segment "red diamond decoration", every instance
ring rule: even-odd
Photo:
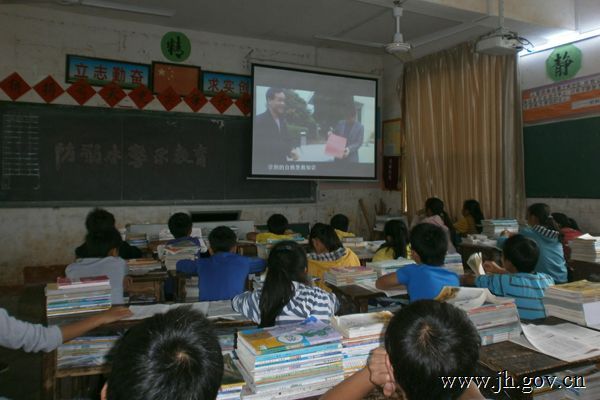
[[[81,79],[70,86],[66,91],[76,100],[79,105],[84,105],[92,97],[97,93],[85,79]]]
[[[141,84],[134,89],[130,91],[129,96],[134,102],[139,109],[142,109],[155,98],[152,93],[148,87],[142,84]]]
[[[110,107],[113,107],[121,101],[126,95],[122,88],[117,84],[115,82],[111,82],[103,87],[98,93],[105,101]]]
[[[180,103],[182,102],[181,97],[173,88],[169,86],[169,87],[161,92],[157,97],[158,99],[168,112]]]
[[[211,103],[221,114],[225,112],[233,103],[233,102],[229,96],[222,90],[210,100]]]
[[[0,82],[0,88],[14,101],[30,90],[31,88],[27,83],[18,73],[15,72],[10,75]]]
[[[249,93],[243,93],[235,102],[236,105],[244,115],[247,115],[251,113],[252,109],[252,98]]]
[[[59,96],[64,93],[64,91],[61,86],[57,83],[55,79],[48,75],[47,77],[35,85],[33,88],[42,99],[48,103],[52,102],[55,99]]]
[[[202,92],[198,88],[194,88],[184,99],[185,103],[195,112],[201,109],[208,101]]]

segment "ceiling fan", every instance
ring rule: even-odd
[[[405,59],[410,58],[410,51],[412,47],[410,43],[405,42],[400,28],[400,20],[403,14],[402,4],[407,0],[394,0],[393,2],[392,13],[395,20],[395,31],[392,42],[386,43],[381,43],[358,40],[338,38],[338,37],[316,35],[315,38],[328,41],[344,43],[361,46],[380,48],[392,55]]]
[[[56,4],[64,6],[80,6],[100,8],[125,12],[150,15],[164,17],[173,17],[175,14],[175,10],[134,5],[107,0],[6,0],[2,3],[33,4]]]

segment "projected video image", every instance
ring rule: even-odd
[[[313,177],[361,179],[371,179],[375,177],[376,147],[375,143],[376,117],[376,80],[268,67],[254,65],[254,102],[252,175],[257,176]]]

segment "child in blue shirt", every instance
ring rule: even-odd
[[[208,258],[200,258],[194,261],[190,260],[182,260],[177,262],[176,268],[177,272],[198,276],[199,301],[207,301],[228,300],[245,291],[245,283],[248,275],[265,271],[265,261],[261,259],[246,257],[236,254],[236,247],[237,239],[235,233],[229,228],[225,226],[219,226],[211,231],[209,235],[209,252],[212,256]]]
[[[561,240],[563,235],[560,232],[560,228],[552,216],[549,205],[541,203],[537,203],[529,206],[527,210],[527,220],[529,227],[524,227],[519,230],[520,234],[535,241],[539,249],[539,258],[535,266],[535,272],[548,274],[552,277],[555,283],[567,283],[567,267]],[[498,248],[503,248],[504,243],[512,233],[504,232],[502,236],[497,241]]]
[[[382,276],[376,281],[376,287],[383,290],[394,289],[401,287],[406,287],[411,302],[419,300],[435,298],[444,286],[455,286],[459,285],[458,275],[440,267],[443,265],[448,246],[446,232],[439,226],[427,223],[423,223],[414,227],[410,233],[411,257],[416,264],[399,268],[396,272]]]
[[[532,320],[546,317],[543,301],[544,289],[555,284],[554,280],[547,274],[534,270],[539,258],[540,252],[536,243],[523,235],[518,234],[507,239],[504,244],[502,264],[503,268],[490,261],[484,263],[484,269],[491,275],[483,275],[476,278],[471,275],[465,275],[461,281],[465,284],[475,284],[475,286],[489,289],[494,295],[514,298],[521,319]]]

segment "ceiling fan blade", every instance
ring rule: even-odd
[[[381,43],[366,41],[351,39],[346,39],[328,36],[315,35],[314,38],[317,39],[327,41],[347,44],[365,47],[378,48],[384,48],[385,44]]]
[[[140,6],[121,3],[112,1],[102,0],[68,0],[66,2],[78,4],[84,6],[108,9],[120,11],[166,17],[172,17],[176,14],[175,10],[159,8]],[[62,2],[66,0],[58,0]]]

